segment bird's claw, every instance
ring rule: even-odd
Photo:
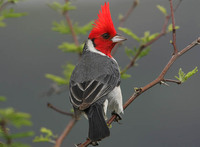
[[[119,120],[123,120],[122,119],[121,115],[113,111],[111,114],[114,115],[116,115],[115,119],[114,120],[114,121],[119,123]]]

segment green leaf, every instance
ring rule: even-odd
[[[146,48],[142,50],[142,51],[138,57],[138,59],[139,59],[149,54],[150,50],[151,50],[150,47],[146,47]]]
[[[122,75],[121,73],[121,78],[124,79],[130,78],[132,76],[130,74],[124,73]]]
[[[61,34],[71,34],[71,31],[68,25],[65,21],[62,21],[58,22],[54,21],[53,24],[52,30],[60,33]],[[78,23],[73,24],[73,27],[75,34],[88,34],[86,33],[92,29],[92,27],[93,21],[90,21],[90,22],[86,24],[83,26],[79,26]]]
[[[168,32],[172,32],[173,31],[173,27],[172,24],[169,24],[168,28]],[[175,26],[175,28],[176,30],[180,28],[179,26]]]
[[[167,15],[167,11],[166,10],[163,6],[159,5],[157,5],[157,7],[166,17]]]
[[[135,51],[137,50],[133,50],[127,47],[125,47],[125,52],[127,56],[128,56],[131,60],[134,55],[135,57],[136,52]]]
[[[64,52],[68,52],[81,53],[82,52],[83,44],[79,46],[76,46],[75,43],[73,43],[63,42],[62,44],[57,47],[62,50]]]
[[[37,136],[34,138],[33,142],[48,142],[55,143],[54,139],[57,138],[57,135],[54,135],[51,130],[44,127],[43,126],[40,130],[40,132],[44,134],[44,137],[43,135]]]
[[[149,41],[150,41],[156,38],[159,34],[160,33],[153,33],[155,34],[151,34],[149,37]]]
[[[5,144],[2,146],[1,145],[0,143],[0,147],[28,147],[32,147],[30,145],[22,143],[17,142],[13,142],[14,143],[7,145]]]
[[[192,76],[197,72],[198,72],[198,70],[196,66],[194,69],[186,74],[185,74],[180,67],[178,75],[180,76],[175,76],[175,78],[182,82],[182,83],[186,81],[186,80]]]
[[[140,49],[135,47],[133,50],[126,47],[125,48],[125,52],[130,59],[132,59],[132,57],[136,55],[139,51],[139,50]],[[150,50],[150,47],[146,47],[146,48],[142,50],[137,59],[139,59],[149,54]]]
[[[27,131],[29,132],[18,133],[9,135],[10,138],[12,139],[16,139],[21,138],[30,137],[34,135],[34,132],[32,131]]]
[[[0,102],[6,101],[6,97],[2,96],[0,96]]]
[[[119,30],[130,36],[137,41],[140,42],[140,38],[129,29],[127,28],[118,27]]]
[[[60,33],[61,34],[70,34],[71,33],[70,29],[66,23],[64,22],[66,21],[60,21],[60,23],[59,23],[55,21],[54,20],[52,30]]]
[[[64,70],[63,73],[67,82],[67,85],[69,85],[70,78],[73,71],[75,67],[75,65],[68,63],[64,66],[63,65]]]
[[[121,14],[119,14],[118,17],[119,21],[120,21],[125,17]]]
[[[87,34],[87,32],[91,30],[93,26],[92,27],[93,21],[90,21],[90,22],[86,24],[83,26],[79,26],[78,23],[75,23],[73,26],[74,30],[76,34],[85,34],[83,35]]]
[[[14,112],[16,111],[12,108],[7,108],[5,109],[0,109],[0,119],[1,117],[5,120],[6,120],[13,125],[18,128],[22,126],[31,126],[32,124],[33,123],[29,120],[30,118],[30,114],[22,112]]]
[[[59,76],[58,76],[51,74],[45,74],[45,77],[49,79],[50,79],[55,82],[59,85],[64,85],[68,84],[68,81],[65,79]]]
[[[59,11],[57,12],[63,13],[70,10],[75,10],[76,8],[76,7],[71,5],[71,2],[66,2],[68,3],[61,4],[57,2],[53,2],[52,4],[48,4],[48,6],[54,10]]]
[[[5,27],[6,25],[3,21],[5,17],[4,16],[0,16],[0,27]]]
[[[14,9],[10,8],[12,9],[7,10],[9,9],[4,10],[2,13],[2,14],[4,17],[5,18],[17,18],[27,15],[27,13],[18,13],[14,12]]]

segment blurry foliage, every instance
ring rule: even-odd
[[[167,16],[168,15],[167,12],[166,8],[160,5],[157,5],[157,7],[160,11],[161,12],[165,15],[163,16]]]
[[[18,1],[23,1],[21,0],[0,0],[0,27],[5,27],[6,25],[7,24],[3,21],[7,18],[17,18],[27,15],[27,13],[23,12],[24,13],[20,13],[14,12],[16,11],[12,8],[7,8],[8,4],[12,3],[14,4],[20,2]]]
[[[43,126],[40,130],[41,134],[42,133],[40,136],[36,136],[33,141],[34,142],[46,142],[55,143],[55,139],[59,136],[53,134],[51,130],[44,127]]]
[[[1,107],[0,112],[0,138],[4,139],[5,141],[1,140],[0,145],[0,147],[29,147],[29,145],[19,142],[14,142],[13,140],[19,139],[22,138],[30,137],[34,135],[34,133],[35,132],[31,131],[16,133],[11,133],[11,127],[13,127],[17,129],[17,130],[25,126],[32,126],[32,123],[30,119],[30,114],[22,112],[18,112],[12,108],[10,107],[2,109]],[[6,98],[2,96],[0,96],[0,102],[2,102],[6,100]]]
[[[50,79],[59,85],[69,85],[69,81],[73,70],[75,67],[75,65],[68,63],[67,64],[63,66],[63,70],[64,68],[63,73],[64,77],[57,76],[52,74],[48,74],[44,75],[46,76],[46,78]]]
[[[67,63],[67,64],[63,66],[64,70],[63,73],[63,77],[51,74],[46,74],[45,77],[51,80],[60,86],[61,85],[69,85],[69,81],[73,70],[75,66],[75,65]],[[68,42],[66,41],[57,46],[62,52],[67,53],[74,53],[79,55],[79,56],[81,55],[84,44],[78,45],[74,43],[76,42]],[[57,3],[59,2],[54,2],[50,4],[48,4],[49,7],[63,15],[69,11],[74,10],[77,8],[74,6],[69,2],[63,4]],[[54,21],[53,24],[52,30],[57,32],[61,34],[70,35],[72,35],[69,24],[65,21],[67,20],[61,20],[60,22]],[[93,21],[91,21],[86,24],[82,26],[79,26],[79,24],[80,23],[71,21],[73,26],[73,29],[75,33],[75,35],[86,35],[92,29],[92,25]],[[86,36],[85,38],[87,38]]]

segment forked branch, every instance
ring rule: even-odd
[[[177,81],[171,80],[165,80],[164,77],[174,62],[181,56],[185,53],[187,52],[197,45],[199,45],[200,43],[200,37],[195,40],[183,49],[182,50],[178,52],[178,50],[176,47],[176,32],[174,31],[172,32],[173,38],[173,43],[174,53],[166,65],[163,69],[158,77],[154,80],[145,86],[136,90],[131,97],[127,100],[123,106],[124,110],[140,95],[149,89],[158,84],[162,82],[163,81],[179,83]],[[170,18],[171,17],[172,17],[173,23],[173,29],[175,29],[174,15],[174,12],[172,4],[172,0],[170,0],[170,7],[171,13],[172,15],[166,17],[165,23],[162,30],[160,34],[162,36],[164,32],[165,34],[165,29],[166,25]],[[92,143],[90,139],[88,139],[83,143],[78,146],[81,147],[85,147]],[[112,115],[110,119],[107,122],[108,126],[109,125],[114,121],[117,116],[116,115]],[[127,68],[127,69],[131,67],[133,65],[129,65]],[[156,40],[159,38],[155,38]],[[152,42],[148,43],[151,44]],[[145,47],[140,47],[143,48]],[[159,37],[158,35],[157,37]]]

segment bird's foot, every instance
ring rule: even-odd
[[[114,111],[110,114],[115,115],[116,115],[115,120],[114,121],[119,123],[120,125],[119,120],[123,120],[122,119],[121,115],[117,113]]]
[[[95,146],[98,146],[99,145],[98,141],[93,141],[92,140],[91,145]]]

